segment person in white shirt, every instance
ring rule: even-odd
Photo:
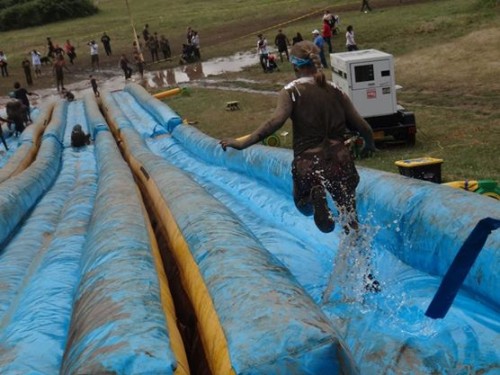
[[[99,70],[99,60],[98,49],[98,45],[93,39],[89,44],[90,48],[91,62],[92,66],[92,70]]]
[[[350,25],[347,27],[346,38],[346,46],[348,51],[353,51],[358,50],[358,48],[355,41],[354,31],[352,25]]]
[[[257,49],[257,51],[259,55],[259,60],[263,69],[264,73],[268,71],[268,56],[269,54],[267,41],[264,37],[263,34],[258,34]]]
[[[37,50],[33,50],[31,53],[32,64],[34,68],[35,74],[37,77],[41,75],[41,55]]]
[[[193,35],[191,39],[191,43],[193,47],[194,51],[194,54],[197,58],[199,60],[201,59],[200,48],[200,40],[199,35],[197,31],[193,31]]]
[[[7,57],[2,50],[1,52],[0,50],[0,68],[2,77],[7,77],[9,76],[7,66],[8,65],[7,61]]]

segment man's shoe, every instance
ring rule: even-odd
[[[313,188],[311,192],[311,199],[313,207],[314,213],[314,220],[316,225],[321,231],[325,233],[329,233],[333,231],[335,227],[335,222],[332,215],[327,203],[326,194],[324,188],[320,186]]]

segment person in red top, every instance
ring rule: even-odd
[[[329,20],[323,20],[322,35],[323,38],[326,44],[328,45],[329,53],[333,53],[332,43],[331,42],[332,34],[332,30],[329,22],[327,21]]]

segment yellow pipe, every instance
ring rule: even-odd
[[[182,92],[182,89],[180,88],[176,88],[172,89],[160,92],[153,95],[154,97],[158,99],[162,99],[168,97],[178,94]]]

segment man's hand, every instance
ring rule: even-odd
[[[240,141],[239,141],[235,139],[224,139],[219,142],[219,143],[224,151],[226,151],[228,147],[234,148],[235,149],[240,150],[243,148]]]

